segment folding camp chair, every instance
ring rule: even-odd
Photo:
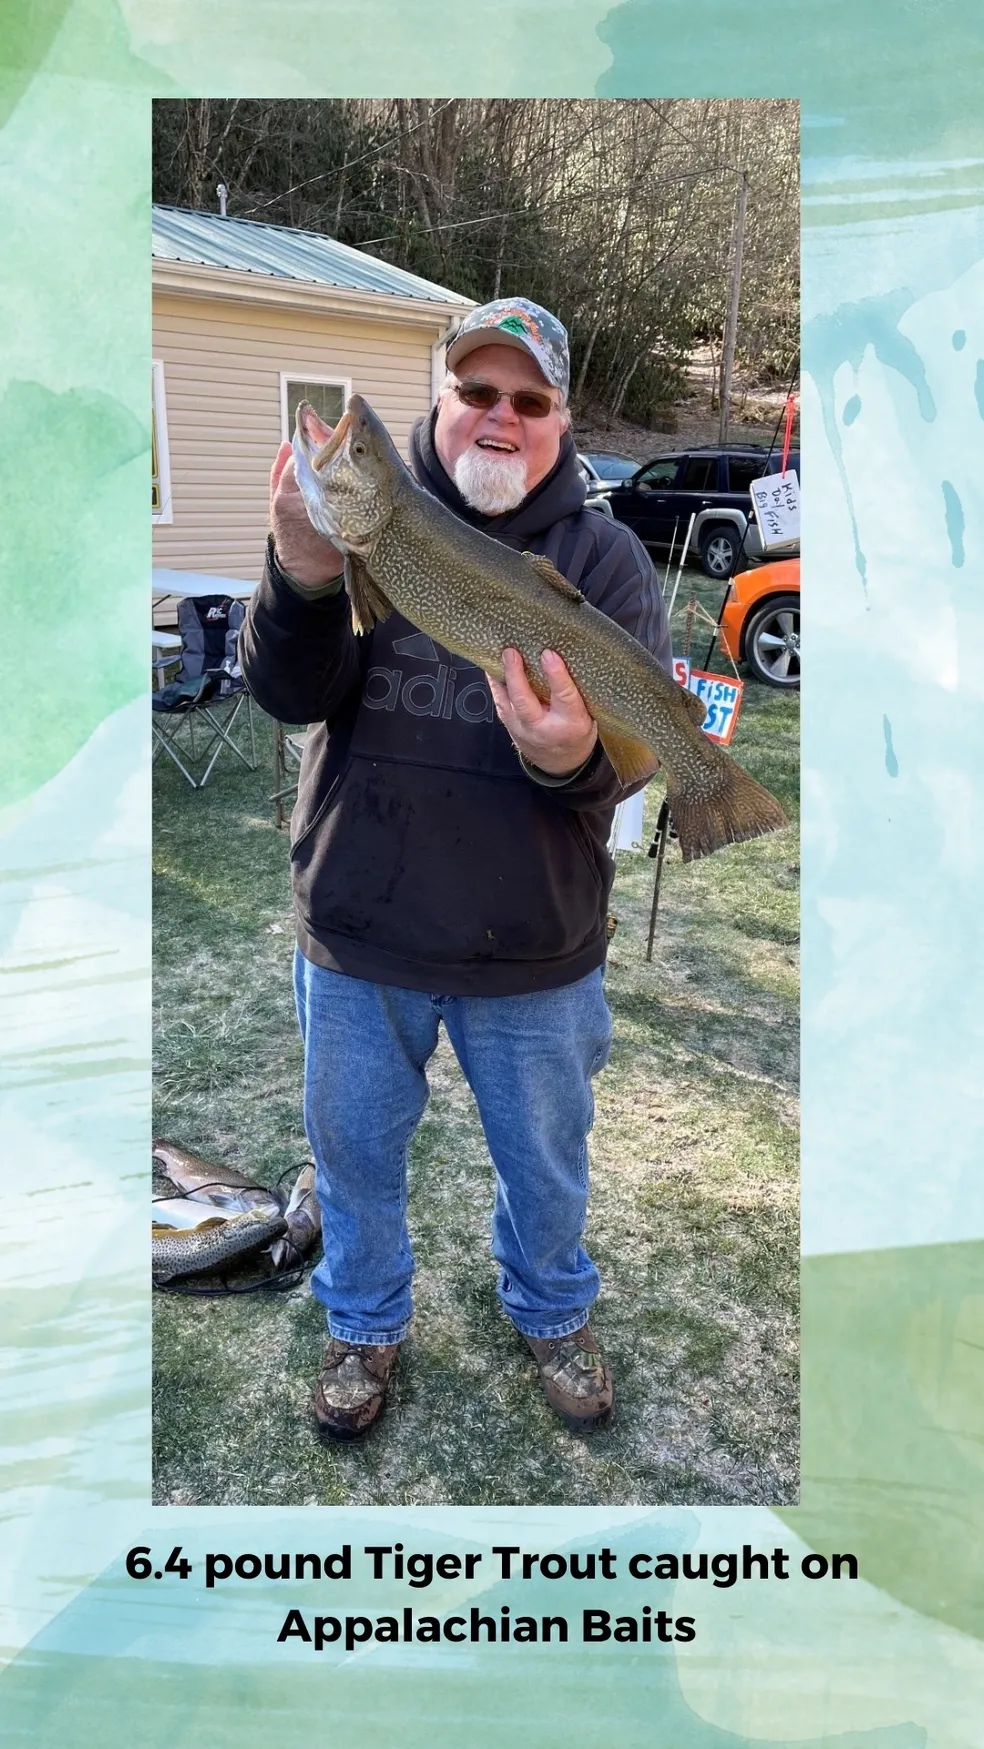
[[[154,757],[162,750],[172,759],[192,788],[203,788],[224,748],[251,770],[256,769],[255,734],[251,700],[244,683],[237,655],[238,635],[246,613],[242,603],[225,596],[196,596],[183,599],[178,605],[178,630],[181,638],[182,658],[176,681],[152,694]],[[248,726],[249,758],[234,733],[245,706],[245,722],[239,724],[239,735]],[[200,778],[194,771],[204,763]]]

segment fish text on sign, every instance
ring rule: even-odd
[[[771,541],[779,543],[800,538],[800,493],[798,475],[794,469],[776,476],[768,476],[751,482],[749,488],[756,516],[766,545]]]
[[[766,520],[766,532],[770,535],[783,535],[787,529],[787,523],[784,516],[794,516],[799,506],[786,480],[779,486],[775,486],[769,495],[772,504],[762,504],[762,515]]]
[[[712,679],[693,673],[690,678],[688,689],[705,704],[706,712],[702,727],[704,732],[723,736],[727,734],[728,727],[737,705],[739,690],[738,685],[725,681]]]

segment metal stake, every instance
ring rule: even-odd
[[[674,526],[669,551],[667,558],[662,588],[662,593],[665,600],[665,588],[668,581],[670,570],[672,566],[673,554],[675,546],[677,531],[679,524],[679,518],[677,517],[674,522]]]
[[[667,840],[669,835],[669,801],[664,797],[658,814],[654,837],[648,855],[657,859],[646,956],[646,961],[651,963],[663,864]]]

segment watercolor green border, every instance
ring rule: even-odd
[[[3,1105],[13,1211],[2,1244],[3,1479],[0,1708],[11,1743],[260,1744],[274,1715],[287,1742],[326,1729],[333,1744],[498,1742],[508,1728],[541,1745],[866,1744],[872,1749],[971,1749],[981,1713],[984,1196],[975,1167],[981,1151],[977,911],[983,836],[973,751],[979,707],[973,660],[981,553],[979,454],[984,393],[981,35],[975,5],[724,0],[529,1],[471,8],[375,1],[280,8],[265,0],[212,4],[46,0],[0,28],[0,217],[3,235],[0,526],[8,652],[0,704],[6,760],[0,773]],[[148,833],[145,683],[148,97],[185,91],[301,94],[435,90],[800,97],[803,105],[805,598],[811,661],[804,697],[804,1374],[802,1506],[778,1516],[755,1509],[645,1512],[151,1513],[148,1500],[148,1318],[139,1199],[148,1135]],[[530,1546],[786,1547],[857,1550],[864,1580],[844,1593],[798,1581],[701,1597],[698,1652],[493,1648],[455,1661],[420,1649],[310,1665],[269,1641],[278,1605],[249,1592],[136,1594],[119,1567],[124,1547],[165,1535],[196,1553],[219,1539],[245,1549],[269,1530],[277,1546],[367,1540],[383,1526],[424,1546],[514,1539]]]

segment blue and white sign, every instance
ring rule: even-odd
[[[691,669],[686,688],[705,703],[705,717],[702,726],[703,733],[711,739],[724,744],[730,742],[737,722],[743,691],[742,680]]]

